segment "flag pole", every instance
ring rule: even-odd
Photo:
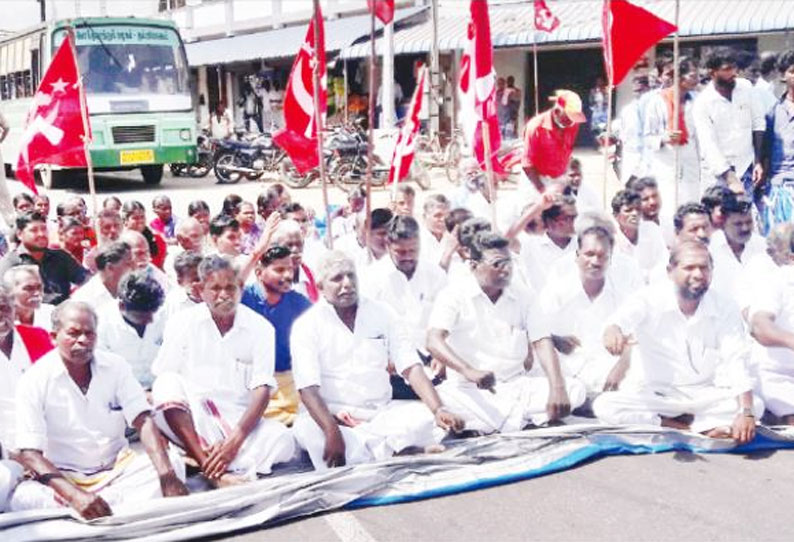
[[[319,15],[319,0],[313,0],[314,42],[315,57],[313,95],[315,119],[317,132],[317,144],[319,161],[318,168],[321,181],[323,205],[324,205],[326,222],[326,232],[329,249],[333,250],[333,240],[331,219],[329,207],[327,182],[325,172],[323,146],[323,117],[320,106],[320,86],[321,82],[320,73],[321,68],[319,55],[317,52],[320,45],[320,35],[318,15]]]
[[[674,58],[673,97],[673,131],[678,132],[680,128],[679,124],[680,106],[680,75],[679,64],[680,56],[679,47],[679,29],[678,31],[679,20],[680,0],[676,0],[675,5],[675,19],[674,23],[676,27],[673,46]],[[675,184],[674,187],[674,213],[678,208],[679,203],[680,157],[680,144],[674,144],[674,175],[673,180]]]
[[[367,250],[368,257],[373,256],[369,250],[371,231],[371,201],[373,156],[374,140],[375,79],[375,57],[376,53],[375,38],[375,9],[370,11],[370,46],[369,73],[368,128],[367,166],[366,173],[365,226],[365,246]]]
[[[533,35],[533,44],[534,88],[534,115],[539,114],[539,93],[538,82],[539,76],[538,57],[537,34],[536,30]]]
[[[81,116],[84,134],[83,139],[83,145],[87,168],[87,173],[90,196],[92,204],[94,227],[96,227],[98,208],[96,189],[92,160],[89,147],[89,142],[90,126],[86,108],[86,100],[85,93],[79,66],[77,62],[77,53],[75,43],[75,37],[73,28],[70,24],[67,28],[67,39],[75,61],[78,78],[77,84],[79,96]],[[51,170],[50,174],[53,174]]]
[[[497,223],[496,194],[496,188],[495,184],[492,160],[492,154],[490,136],[490,126],[485,114],[481,124],[484,149],[484,156],[489,186],[491,212],[492,216],[492,225],[494,231],[498,231]]]
[[[608,54],[609,62],[606,67],[608,74],[607,97],[607,123],[604,143],[603,148],[604,157],[603,162],[603,176],[602,199],[603,209],[607,210],[607,191],[609,160],[609,140],[611,132],[612,108],[612,91],[614,76],[612,62],[612,53],[611,49],[612,45],[609,35],[604,35],[604,46],[609,48]],[[611,20],[611,0],[605,0],[604,11],[604,16],[608,18],[607,21]],[[609,33],[609,25],[604,29],[605,33]]]

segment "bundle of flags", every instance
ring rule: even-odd
[[[298,172],[303,173],[319,166],[320,156],[317,141],[318,137],[319,115],[325,116],[327,105],[327,91],[326,60],[322,11],[318,8],[308,27],[305,39],[295,59],[285,91],[283,107],[285,126],[274,135],[274,140],[289,156]],[[315,66],[319,71],[319,112],[315,110],[314,94],[315,86],[314,72]],[[315,44],[315,24],[318,28],[319,40]]]
[[[55,54],[34,95],[32,105],[27,117],[25,129],[21,139],[20,152],[16,169],[16,177],[33,192],[37,193],[34,178],[34,170],[37,165],[46,164],[68,167],[88,167],[85,146],[89,142],[91,134],[84,129],[83,114],[88,118],[88,114],[84,97],[80,91],[81,82],[71,34],[67,33],[66,37]]]

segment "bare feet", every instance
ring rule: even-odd
[[[718,427],[702,433],[709,438],[720,439],[728,439],[733,438],[732,431],[730,427],[727,426],[723,427]]]
[[[424,447],[424,451],[425,453],[432,454],[444,452],[446,449],[445,445],[439,444],[435,444]]]
[[[241,476],[226,472],[217,479],[209,479],[210,484],[216,488],[220,488],[233,486],[245,484],[249,481],[246,477]]]
[[[780,423],[784,425],[794,425],[794,414],[790,414],[792,415],[787,415],[780,417]]]
[[[693,414],[684,414],[674,417],[668,417],[660,415],[661,421],[661,426],[675,429],[684,430],[689,430],[694,418]]]

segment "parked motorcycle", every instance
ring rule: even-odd
[[[260,178],[267,172],[278,172],[286,156],[285,152],[275,144],[271,134],[267,132],[251,137],[239,133],[237,139],[231,139],[217,140],[214,158],[214,171],[216,176],[221,183],[236,184],[243,176],[249,180],[256,180]]]

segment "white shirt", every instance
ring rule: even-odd
[[[544,286],[551,267],[559,260],[567,255],[575,254],[577,241],[573,236],[564,248],[560,248],[546,233],[539,235],[531,235],[523,233],[518,238],[521,246],[519,260],[524,276],[532,288],[539,292]]]
[[[446,277],[442,269],[420,257],[413,275],[408,279],[405,274],[396,268],[390,256],[386,255],[372,266],[362,281],[362,291],[368,298],[388,304],[407,325],[413,340],[414,348],[425,352],[427,324],[434,300],[439,292],[446,284]]]
[[[42,328],[48,331],[52,331],[52,314],[55,310],[55,306],[47,303],[41,303],[38,309],[34,310],[33,321],[33,326]]]
[[[646,282],[654,268],[668,256],[668,250],[660,226],[650,221],[640,220],[637,244],[633,245],[618,227],[615,238],[615,251],[634,259],[639,267]]]
[[[751,300],[751,286],[758,280],[752,276],[750,270],[757,265],[766,265],[774,268],[774,264],[766,252],[766,243],[760,236],[753,234],[746,244],[741,256],[741,261],[737,259],[729,245],[723,231],[718,229],[711,237],[709,249],[713,259],[713,266],[712,287],[723,295],[732,297],[739,307],[743,309],[747,307]]]
[[[475,277],[470,274],[465,278],[450,284],[438,295],[429,319],[428,328],[448,331],[448,343],[453,350],[475,368],[493,372],[498,380],[507,380],[525,370],[524,364],[529,353],[530,343],[550,335],[538,307],[530,302],[535,296],[514,280],[502,293],[494,304],[483,291]],[[449,371],[449,381],[459,383],[466,380],[456,371]]]
[[[295,321],[291,332],[290,341],[294,382],[297,390],[319,385],[320,393],[332,413],[344,410],[354,410],[353,415],[360,414],[356,409],[373,412],[384,406],[391,400],[392,392],[387,366],[390,360],[399,374],[419,361],[406,329],[388,306],[360,296],[353,331],[342,322],[332,305],[322,298]]]
[[[616,282],[613,277],[607,274],[603,288],[596,298],[591,300],[585,292],[578,267],[574,267],[565,273],[550,277],[540,296],[540,310],[548,318],[547,323],[552,333],[559,336],[576,336],[581,344],[581,350],[587,353],[606,353],[603,343],[603,332],[608,320],[628,297],[631,291],[625,283]]]
[[[794,333],[794,268],[790,265],[777,268],[770,276],[756,285],[755,294],[750,304],[749,313],[749,318],[752,319],[754,315],[761,312],[768,313],[774,316],[775,325],[790,333]],[[790,374],[794,371],[794,350],[782,347],[762,347],[758,344],[755,353],[762,369]]]
[[[752,131],[765,131],[766,124],[763,106],[750,82],[737,77],[730,101],[723,97],[714,87],[714,83],[710,82],[696,98],[693,110],[694,119],[701,156],[709,173],[714,176],[719,176],[733,166],[739,179],[754,162],[753,139]]]
[[[10,358],[0,351],[0,444],[5,450],[13,446],[16,424],[16,415],[15,396],[18,383],[24,372],[31,367],[31,360],[26,348],[18,332],[15,330]]]
[[[661,391],[674,388],[713,386],[717,370],[724,374],[736,395],[752,389],[752,382],[748,376],[747,365],[749,357],[749,348],[738,307],[729,300],[710,290],[703,297],[695,314],[688,318],[679,309],[674,285],[671,280],[664,283],[653,284],[631,296],[607,323],[619,326],[623,334],[636,337],[640,354],[643,381],[649,388]]]
[[[59,353],[55,350],[38,360],[20,379],[16,392],[17,420],[16,448],[38,450],[58,468],[89,474],[112,467],[118,453],[128,445],[124,430],[142,413],[148,413],[150,409],[144,391],[133,375],[129,365],[118,356],[97,350],[91,363],[92,376],[87,393],[83,394],[66,370]]]
[[[118,301],[111,293],[104,284],[100,274],[96,274],[74,292],[71,297],[71,300],[85,302],[91,306],[98,312],[109,306],[116,308],[118,307]]]
[[[237,307],[233,326],[225,335],[221,335],[206,305],[202,303],[181,313],[179,318],[172,319],[166,324],[163,343],[152,367],[152,373],[156,376],[166,372],[177,372],[190,384],[192,393],[245,407],[250,403],[250,390],[267,385],[273,390],[277,389],[277,384],[273,375],[275,366],[275,329],[265,318],[243,305]]]
[[[434,264],[439,264],[443,253],[443,249],[441,241],[436,238],[424,225],[420,225],[419,231],[420,235],[421,257]]]
[[[134,328],[124,320],[118,305],[106,307],[98,312],[97,339],[97,348],[121,356],[129,363],[137,380],[147,389],[151,388],[153,377],[151,370],[152,363],[156,357],[163,340],[163,334],[164,322],[159,311],[155,314],[153,322],[147,325],[144,331],[143,337],[140,337]]]
[[[162,318],[164,322],[168,322],[172,316],[190,308],[194,307],[198,304],[189,298],[186,290],[181,286],[176,286],[167,294],[160,312]]]

